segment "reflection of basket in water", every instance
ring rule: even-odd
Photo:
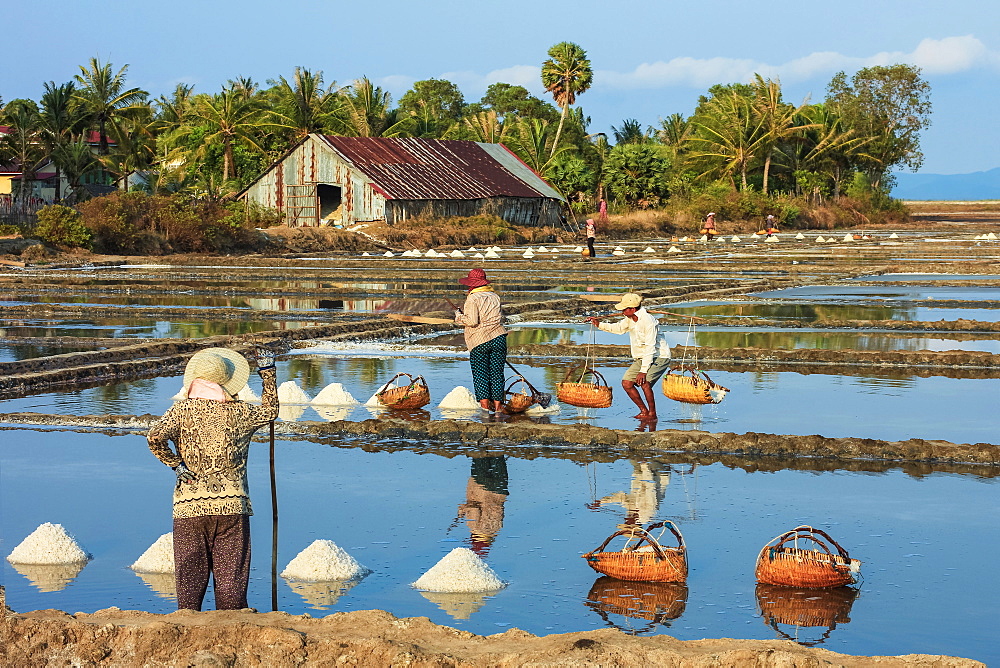
[[[587,597],[586,605],[597,612],[610,624],[606,614],[614,614],[661,623],[676,619],[684,613],[689,590],[684,583],[644,582],[626,581],[603,575],[595,581]]]
[[[505,399],[504,408],[505,412],[513,414],[522,413],[535,402],[529,391],[526,381],[523,376],[516,376],[509,380],[504,395]],[[520,387],[518,391],[513,391],[514,386],[520,383]]]
[[[430,402],[430,395],[428,386],[422,376],[413,377],[409,374],[402,372],[397,374],[384,385],[376,394],[380,402],[388,408],[403,410],[410,410],[423,407]],[[404,376],[409,380],[409,384],[390,387],[397,379]]]
[[[569,369],[563,382],[557,384],[557,397],[560,402],[583,408],[606,408],[612,405],[612,391],[603,376],[595,370],[587,367],[574,367]],[[592,375],[596,380],[592,383],[582,382],[587,375]],[[577,369],[581,369],[579,375],[573,374]],[[571,378],[575,376],[576,380],[571,383]]]
[[[688,570],[687,554],[682,535],[673,523],[668,520],[652,524],[645,529],[638,525],[618,531],[610,536],[595,550],[583,555],[593,569],[601,573],[623,580],[654,582],[671,582],[682,583],[686,581]],[[664,547],[649,531],[660,527],[670,530],[679,542],[676,548]],[[627,536],[625,545],[620,552],[603,552],[605,547],[617,536]]]
[[[794,640],[804,645],[822,644],[839,623],[849,623],[852,604],[859,594],[856,589],[849,587],[839,587],[820,590],[760,584],[756,587],[757,604],[764,623],[771,627],[783,638]],[[819,640],[805,641],[799,638],[793,638],[779,628],[779,624],[794,626],[799,628],[812,627],[826,627],[826,631]]]
[[[706,373],[696,370],[689,366],[678,365],[673,367],[663,376],[662,387],[665,396],[669,398],[680,402],[698,404],[719,404],[730,390],[713,382]],[[683,375],[687,371],[691,376]]]
[[[795,587],[818,588],[838,587],[855,583],[861,562],[850,558],[849,554],[824,531],[807,526],[800,526],[775,538],[762,548],[756,563],[756,578],[758,583]],[[801,538],[816,544],[821,550],[799,548],[797,541]],[[833,554],[823,538],[836,548],[838,554]],[[785,544],[794,541],[792,547]]]

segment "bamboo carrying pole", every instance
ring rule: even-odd
[[[707,319],[691,315],[659,310],[647,310],[647,313],[658,315],[667,315],[679,317],[687,319],[707,321]],[[618,317],[622,314],[619,313],[615,313],[599,316],[587,316],[590,317],[594,317],[600,320]]]

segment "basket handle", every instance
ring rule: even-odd
[[[644,542],[648,542],[658,559],[666,559],[666,555],[658,541],[639,525],[636,525],[628,529],[620,529],[610,536],[597,548],[593,552],[595,553],[603,551],[611,541],[619,536],[637,537],[638,541],[632,550],[636,549],[640,545]]]
[[[666,528],[674,535],[678,542],[678,548],[685,548],[685,543],[683,537],[673,521],[667,520],[654,523],[647,526],[645,530],[649,532],[657,528]]]
[[[422,385],[426,387],[426,382],[422,376],[414,377],[408,373],[404,372],[399,372],[386,382],[376,394],[380,394],[388,389],[399,377],[404,376],[409,380],[408,386],[413,386],[419,381]]]
[[[798,538],[808,539],[816,543],[828,554],[833,555],[826,543],[814,534],[818,534],[824,538],[836,548],[840,556],[846,560],[850,560],[849,553],[824,531],[806,525],[802,525],[780,535],[763,548],[762,553],[769,548],[776,548],[788,542]],[[779,541],[772,545],[774,541]]]
[[[583,379],[589,374],[594,376],[599,382],[594,384],[608,386],[607,382],[603,376],[595,369],[583,365],[579,365],[569,368],[563,382],[570,382],[574,372],[578,369],[582,369],[582,370],[577,380],[572,382],[583,382]]]
[[[527,387],[527,383],[526,379],[522,375],[518,375],[507,381],[509,383],[504,390],[504,394],[514,394],[511,390],[514,386],[516,384],[519,382],[525,387]],[[528,393],[526,392],[520,392],[520,394],[525,394],[527,397]]]
[[[710,378],[706,372],[699,370],[687,365],[675,365],[669,368],[669,372],[679,371],[682,373],[689,372],[693,378],[697,378],[702,377],[711,384],[715,385],[714,381]]]

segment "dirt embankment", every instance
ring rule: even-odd
[[[623,667],[646,666],[707,667],[727,666],[784,667],[857,666],[971,668],[985,665],[969,659],[915,654],[892,657],[858,657],[802,646],[788,640],[703,640],[681,641],[669,636],[635,637],[614,629],[538,636],[516,629],[487,637],[435,624],[423,617],[399,619],[384,611],[340,612],[319,619],[276,612],[260,614],[248,611],[198,612],[183,611],[162,615],[112,608],[90,614],[47,611],[5,615],[0,621],[0,664],[12,666],[70,665],[79,666],[296,666],[309,665],[370,667],[401,666],[454,667],[587,666]]]

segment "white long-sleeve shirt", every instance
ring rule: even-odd
[[[665,336],[659,333],[658,321],[642,307],[635,314],[637,318],[636,322],[626,316],[618,322],[608,323],[601,322],[597,325],[601,330],[617,334],[628,333],[630,338],[630,347],[632,358],[641,360],[640,373],[646,373],[655,358],[670,358],[670,349]]]

